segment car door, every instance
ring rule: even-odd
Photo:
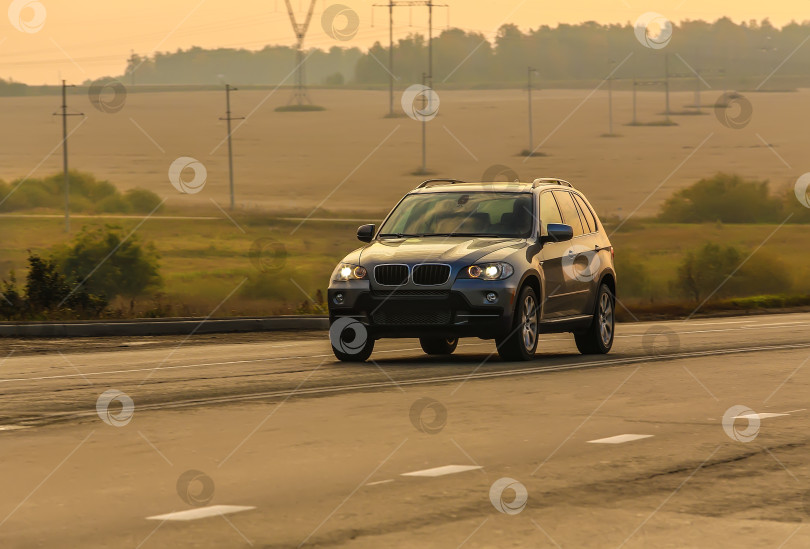
[[[591,292],[584,305],[583,314],[590,314],[594,311],[596,297],[598,293],[599,278],[605,267],[612,264],[610,243],[606,239],[604,234],[600,232],[600,226],[592,209],[583,197],[575,193],[572,195],[578,207],[584,229],[587,224],[586,234],[582,238],[584,246],[593,250],[590,262],[589,278],[591,279]]]
[[[545,293],[543,307],[543,319],[559,318],[565,315],[565,311],[568,307],[565,302],[566,298],[566,284],[562,264],[562,258],[569,244],[565,242],[546,242],[543,246],[540,256],[540,264],[543,271],[545,283]],[[563,223],[562,217],[555,199],[551,191],[547,191],[540,194],[539,198],[540,202],[539,211],[540,221],[539,234],[543,236],[547,235],[547,224],[552,223]]]
[[[571,226],[573,230],[573,239],[567,243],[561,261],[565,287],[565,294],[563,316],[574,316],[588,314],[587,308],[590,301],[596,272],[595,250],[589,234],[591,231],[588,222],[582,219],[572,193],[567,191],[558,191],[553,191],[563,218],[563,222]]]

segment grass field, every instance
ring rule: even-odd
[[[135,234],[141,241],[154,243],[159,253],[164,285],[160,302],[171,307],[159,314],[188,315],[207,315],[233,291],[216,316],[293,313],[319,291],[325,292],[331,271],[342,256],[359,245],[354,236],[359,221],[344,222],[311,220],[299,225],[300,221],[274,219],[258,216],[236,215],[233,223],[220,213],[206,210],[207,218],[189,219],[154,217],[142,224]],[[669,298],[669,282],[685,253],[709,242],[733,245],[746,253],[756,250],[758,255],[782,257],[790,267],[795,292],[810,293],[810,257],[802,251],[810,248],[810,232],[805,225],[786,225],[780,228],[774,225],[673,225],[653,223],[629,223],[612,236],[618,262],[626,255],[647,267],[659,301]],[[22,277],[28,250],[44,254],[67,239],[60,218],[3,217],[4,237],[0,243],[0,269],[4,276],[13,268]],[[129,233],[142,219],[76,218],[73,224],[94,227],[107,223],[118,224]],[[262,274],[251,257],[251,248],[258,239],[264,239],[266,273]],[[136,313],[143,315],[157,306],[154,299],[145,298],[136,302]],[[286,257],[271,253],[280,245],[286,250]],[[772,294],[784,293],[784,288],[774,288]],[[129,305],[118,303],[126,310]]]
[[[791,185],[807,169],[804,120],[810,115],[810,91],[745,94],[754,108],[751,123],[736,131],[720,123],[711,108],[703,108],[704,116],[674,116],[676,127],[624,126],[632,120],[632,93],[625,91],[614,92],[614,138],[599,137],[608,132],[608,99],[606,91],[548,89],[534,92],[534,141],[547,156],[525,158],[517,155],[528,147],[526,92],[518,90],[444,90],[438,86],[441,103],[439,116],[427,124],[428,169],[439,176],[477,180],[493,165],[505,165],[526,181],[541,176],[563,177],[587,193],[601,214],[653,215],[662,201],[674,191],[721,170],[771,180],[775,189]],[[385,118],[389,99],[383,90],[312,90],[313,100],[327,109],[321,112],[274,112],[287,102],[289,91],[244,90],[232,96],[232,112],[249,118],[234,131],[236,201],[239,209],[307,213],[318,206],[339,213],[386,210],[421,179],[411,174],[421,165],[421,124],[407,117]],[[114,114],[101,113],[92,106],[86,93],[77,88],[69,100],[72,109],[87,116],[71,118],[70,167],[111,181],[123,189],[140,185],[168,198],[167,208],[206,209],[212,199],[224,205],[228,202],[227,148],[224,141],[224,93],[214,91],[129,93],[123,110]],[[0,97],[0,178],[8,181],[19,177],[48,175],[61,170],[60,121],[54,115],[58,97]],[[194,157],[205,165],[209,178],[200,194],[182,195],[170,185],[167,173],[172,162],[180,156]],[[647,91],[638,94],[638,118],[642,123],[663,119],[664,93]],[[677,112],[695,101],[691,92],[672,93],[671,108]],[[701,102],[711,106],[723,91],[705,90]]]

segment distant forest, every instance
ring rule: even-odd
[[[715,22],[688,21],[674,27],[671,44],[660,50],[647,49],[637,41],[631,23],[606,25],[589,22],[576,25],[543,26],[523,33],[516,25],[503,25],[491,43],[480,33],[456,29],[444,30],[434,40],[434,85],[473,87],[513,86],[524,83],[528,65],[536,68],[538,83],[572,85],[601,80],[620,64],[614,76],[618,78],[661,79],[667,56],[671,75],[694,78],[693,68],[708,81],[724,80],[732,87],[754,86],[778,68],[769,86],[787,82],[792,86],[810,83],[810,45],[802,46],[810,32],[810,21],[775,28],[768,20],[737,24],[724,17]],[[274,85],[284,82],[291,84],[296,63],[295,49],[283,46],[268,46],[261,50],[193,48],[144,56],[132,55],[122,75],[110,75],[128,85],[217,85],[223,80],[240,85]],[[307,51],[306,78],[309,85],[380,87],[387,85],[388,44],[377,43],[367,51],[334,47],[327,51],[312,49]],[[399,88],[421,81],[421,74],[427,70],[427,40],[423,35],[413,34],[396,41],[394,48],[394,70]],[[20,94],[25,85],[0,81],[0,94]]]

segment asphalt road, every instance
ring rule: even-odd
[[[491,342],[467,340],[450,360],[425,357],[414,340],[380,341],[371,363],[351,366],[334,361],[325,334],[230,336],[191,338],[142,338],[135,340],[4,342],[0,349],[0,457],[0,546],[5,547],[593,547],[809,547],[810,537],[810,313],[619,325],[613,353],[601,358],[579,356],[569,335],[544,336],[535,362],[500,363]]]

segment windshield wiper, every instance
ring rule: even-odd
[[[504,238],[517,238],[509,235],[503,235],[492,233],[464,233],[454,232],[452,233],[433,233],[421,235],[427,237],[481,237]]]
[[[383,233],[378,235],[380,237],[393,237],[397,238],[414,237],[420,237],[425,235],[416,234],[404,233]]]

